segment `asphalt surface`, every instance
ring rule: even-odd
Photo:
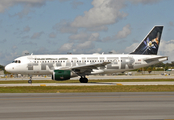
[[[174,82],[172,81],[163,82],[159,81],[160,82],[104,82],[88,83],[34,83],[30,84],[26,83],[18,84],[0,84],[0,87],[10,87],[25,86],[96,86],[111,85],[174,85]]]
[[[117,76],[88,76],[86,77],[90,80],[106,79],[174,79],[174,75],[167,75],[169,76],[161,75],[139,75],[135,76],[125,75],[119,75]],[[29,77],[21,77],[17,78],[0,78],[0,81],[9,80],[29,80]],[[34,77],[31,79],[36,80],[51,80],[51,77]],[[79,80],[80,77],[74,77],[76,78],[71,78],[71,80]]]
[[[148,120],[155,120],[174,119],[174,92],[146,92],[142,93],[142,92],[121,93],[116,93],[56,93],[46,94],[44,93],[40,94],[36,93],[20,94],[10,94],[12,93],[4,94],[0,94],[0,120],[59,120],[116,120]]]

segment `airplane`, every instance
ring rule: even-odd
[[[161,56],[157,55],[158,50],[161,38],[163,27],[164,26],[154,26],[153,28],[137,47],[134,51],[128,54],[98,54],[100,53],[94,54],[83,54],[49,55],[33,55],[33,54],[20,57],[16,58],[12,63],[8,64],[5,68],[5,70],[11,73],[16,74],[30,75],[30,80],[29,78],[28,83],[32,83],[32,75],[52,75],[52,80],[61,81],[65,80],[69,80],[70,78],[80,76],[79,82],[84,83],[88,83],[88,78],[87,80],[86,75],[105,74],[112,73],[116,73],[131,70],[140,68],[155,64],[161,62],[168,60],[168,56]]]

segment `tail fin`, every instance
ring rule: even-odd
[[[155,26],[140,44],[132,53],[129,54],[138,54],[153,55],[157,55],[158,50],[159,46],[162,33],[163,27],[164,26]]]

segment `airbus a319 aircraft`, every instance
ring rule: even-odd
[[[84,76],[88,75],[103,74],[112,73],[116,73],[135,69],[148,66],[154,64],[168,60],[168,57],[164,56],[158,56],[157,54],[159,46],[163,28],[163,26],[155,26],[135,50],[129,54],[88,54],[54,55],[29,55],[20,57],[15,59],[12,63],[8,64],[5,68],[5,70],[11,73],[16,74],[30,75],[31,76],[28,82],[28,83],[32,83],[32,75],[52,75],[52,79],[58,81],[68,80],[73,77],[81,76],[79,80],[82,83],[88,83],[88,79]]]

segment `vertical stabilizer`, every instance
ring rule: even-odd
[[[160,42],[163,28],[163,26],[155,26],[140,44],[132,53],[129,54],[138,54],[153,55],[157,55]]]

